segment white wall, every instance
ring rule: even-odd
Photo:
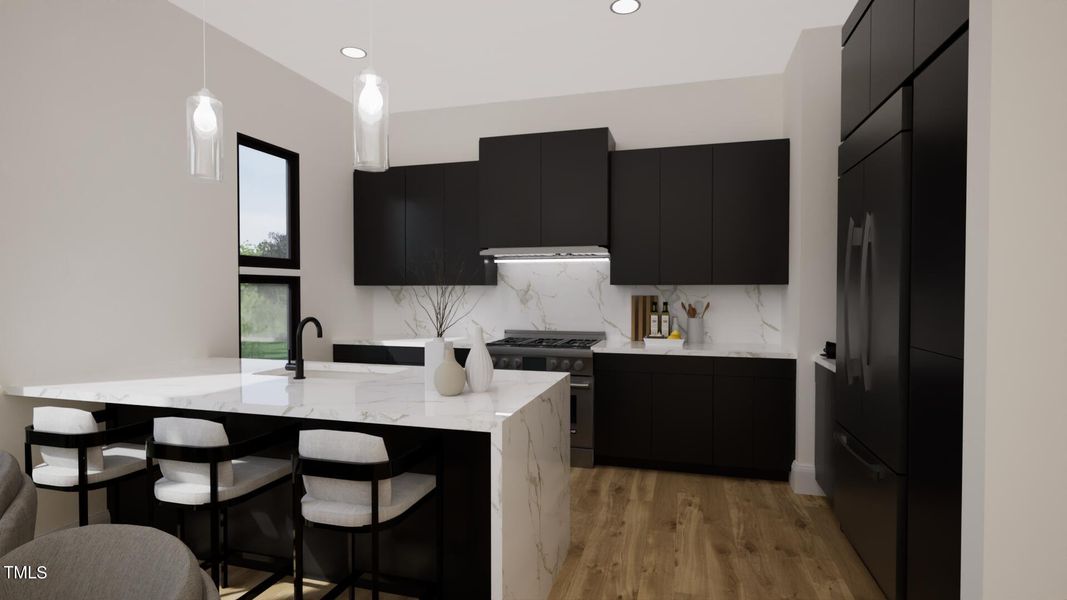
[[[0,382],[25,383],[68,380],[135,363],[237,353],[237,224],[235,132],[240,131],[297,151],[301,156],[304,311],[320,315],[326,328],[354,328],[369,322],[368,312],[351,282],[351,105],[209,27],[209,87],[224,103],[227,134],[225,181],[220,184],[200,183],[185,175],[184,98],[200,88],[200,23],[165,0],[117,0],[91,3],[3,0],[0,13],[0,189]],[[22,457],[23,427],[31,421],[31,401],[0,396],[0,448]],[[74,495],[42,491],[38,529],[42,532],[76,520]],[[328,357],[327,341],[312,342],[309,335],[309,356]]]
[[[797,350],[796,418],[797,422],[796,455],[791,482],[795,492],[822,494],[814,478],[815,385],[815,366],[810,357],[821,350],[825,342],[836,340],[836,233],[837,211],[837,153],[840,125],[840,27],[827,27],[803,31],[785,73],[785,132],[791,140],[790,215],[790,284],[786,290],[783,315],[785,344]]]
[[[1063,318],[1063,302],[1067,294],[1067,253],[1062,244],[1067,215],[1067,118],[1063,100],[1067,95],[1067,72],[1060,66],[1067,57],[1067,2],[1044,0],[971,0],[970,77],[965,367],[962,597],[968,599],[1025,598],[1035,600],[1063,599],[1067,584],[1067,512],[1063,509],[1067,490],[1067,435],[1067,391],[1063,374],[1067,359],[1067,323]]]

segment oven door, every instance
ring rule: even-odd
[[[593,441],[594,399],[593,378],[584,376],[571,376],[570,397],[571,465],[578,467],[593,467]]]

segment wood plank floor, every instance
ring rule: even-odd
[[[824,498],[794,495],[786,483],[608,467],[572,470],[572,548],[549,599],[554,600],[715,600],[880,600],[884,597],[841,532]],[[224,590],[223,599],[235,598],[261,578],[262,574],[235,568],[231,570],[232,587]],[[292,598],[291,580],[287,578],[259,597],[265,600]],[[315,600],[325,593],[327,586],[308,582],[304,597]],[[356,598],[370,598],[363,591]],[[397,598],[383,594],[383,600]]]

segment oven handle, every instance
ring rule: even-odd
[[[571,383],[570,386],[573,389],[591,389],[592,385],[593,384],[585,383]]]

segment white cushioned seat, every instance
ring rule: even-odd
[[[371,504],[362,504],[320,500],[306,493],[301,502],[302,514],[309,521],[320,524],[344,527],[363,527],[371,524]],[[392,479],[392,496],[390,504],[379,505],[379,522],[385,522],[401,515],[435,488],[436,480],[435,476],[415,473],[404,473]]]
[[[371,483],[310,476],[303,477],[307,492],[301,501],[302,514],[310,522],[345,527],[359,527],[371,524]],[[305,458],[355,463],[374,463],[390,460],[383,438],[362,433],[327,430],[304,430],[299,434],[299,454]],[[435,476],[413,473],[407,473],[379,481],[379,522],[385,522],[400,515],[433,490],[437,484]]]
[[[90,411],[72,408],[44,406],[34,408],[32,418],[34,431],[74,435],[100,432],[100,426]],[[41,446],[40,451],[43,461],[53,467],[78,469],[78,450],[74,448],[58,448]],[[86,449],[88,470],[103,470],[102,447],[91,447]]]
[[[278,459],[254,456],[250,456],[232,461],[233,485],[219,486],[218,495],[219,501],[227,501],[244,495],[289,475],[291,471],[291,461],[284,459]],[[210,500],[210,483],[196,483],[188,481],[174,481],[164,477],[158,480],[154,487],[155,497],[160,501],[193,506],[208,504]]]
[[[102,468],[94,468],[90,465],[87,471],[87,480],[90,485],[118,478],[145,468],[146,456],[144,444],[121,443],[107,446],[102,449]],[[56,465],[47,462],[33,467],[32,478],[35,484],[59,487],[73,487],[78,485],[78,471],[76,463],[72,466],[64,464]]]

